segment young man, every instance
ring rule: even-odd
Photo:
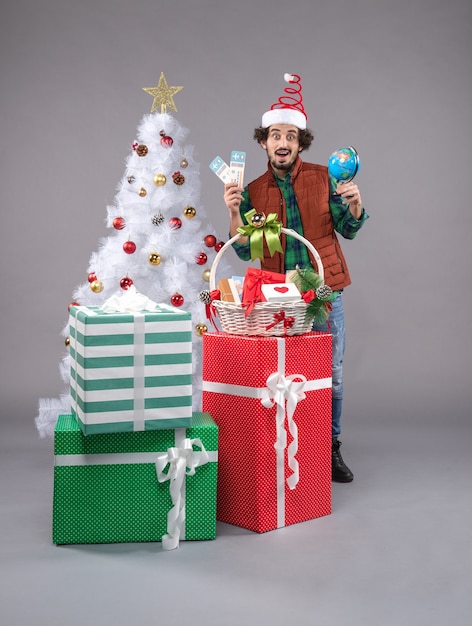
[[[254,137],[266,152],[269,160],[267,171],[243,189],[233,183],[225,184],[224,200],[229,212],[231,237],[237,233],[237,228],[244,225],[244,214],[253,208],[266,214],[275,212],[284,227],[295,230],[312,243],[321,256],[325,274],[325,283],[333,289],[329,322],[329,331],[333,336],[332,425],[332,480],[338,482],[352,482],[353,474],[344,462],[340,452],[340,441],[343,388],[343,375],[342,368],[345,345],[345,331],[342,292],[351,282],[346,262],[336,235],[336,231],[346,238],[353,239],[367,218],[358,187],[353,181],[340,184],[329,175],[327,167],[303,162],[299,154],[311,145],[313,134],[306,127],[307,118],[302,104],[300,76],[285,74],[285,80],[292,85],[272,108],[262,116],[262,125],[254,130]],[[271,257],[267,250],[261,264],[262,269],[283,273],[296,267],[305,268],[316,265],[306,247],[295,238],[281,236],[283,254],[277,252]],[[241,238],[233,244],[237,255],[244,260],[251,259],[247,238]],[[328,330],[327,324],[314,330]]]

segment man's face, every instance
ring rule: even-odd
[[[301,149],[299,143],[299,132],[298,128],[292,125],[284,124],[277,124],[269,127],[268,137],[266,141],[260,141],[261,145],[266,151],[272,167],[278,175],[284,176],[286,172],[291,170]]]

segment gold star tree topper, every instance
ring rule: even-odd
[[[167,113],[167,106],[175,111],[178,111],[174,103],[173,96],[181,90],[183,89],[183,86],[168,86],[164,73],[162,71],[157,87],[142,88],[145,91],[154,97],[151,113],[155,112],[160,106],[161,110],[161,113]]]

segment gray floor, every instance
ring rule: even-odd
[[[410,425],[405,422],[380,427],[365,422],[344,432],[344,452],[357,477],[352,485],[333,484],[333,515],[264,534],[257,534],[225,524],[218,524],[218,539],[208,542],[182,542],[179,550],[163,553],[160,543],[56,547],[51,544],[52,441],[39,439],[30,420],[1,421],[1,566],[0,597],[1,623],[10,626],[104,626],[176,624],[231,626],[242,624],[338,626],[463,626],[472,623],[472,567],[470,430],[453,424]]]

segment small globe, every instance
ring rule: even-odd
[[[360,160],[357,151],[352,147],[347,147],[336,150],[330,157],[328,163],[328,171],[338,182],[348,182],[353,179],[360,169]]]

